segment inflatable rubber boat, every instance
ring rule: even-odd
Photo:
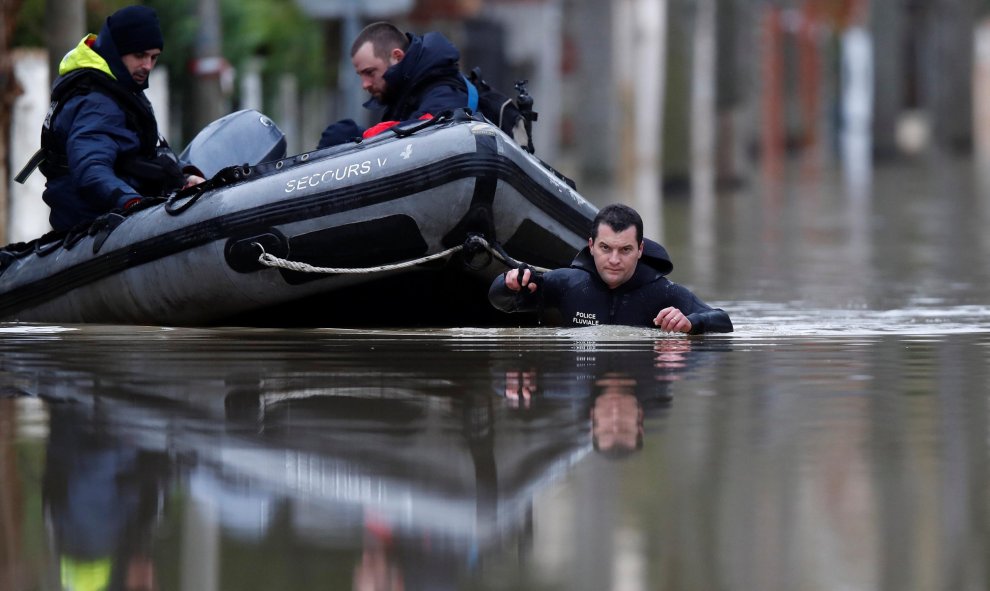
[[[489,306],[485,291],[495,275],[520,262],[547,268],[566,266],[585,241],[597,208],[580,196],[566,179],[485,120],[460,111],[395,127],[370,139],[284,158],[284,136],[270,120],[254,110],[237,112],[204,129],[182,154],[205,172],[210,180],[164,199],[148,199],[129,210],[112,212],[83,227],[0,249],[0,321],[174,325],[307,326],[441,326],[506,324],[508,318]],[[240,157],[246,149],[262,153],[255,163]]]

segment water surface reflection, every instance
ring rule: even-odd
[[[465,589],[469,588],[678,589],[746,588],[967,589],[982,586],[986,538],[987,434],[988,322],[983,310],[960,309],[956,318],[930,323],[919,309],[841,334],[820,322],[817,332],[786,334],[799,312],[783,313],[776,323],[745,322],[735,335],[685,338],[626,328],[397,331],[187,329],[7,326],[0,345],[5,475],[1,488],[3,533],[19,532],[6,567],[11,589],[56,589],[63,582],[109,582],[112,589]],[[853,311],[842,321],[849,329],[870,315]]]
[[[583,341],[578,333],[470,331],[414,334],[347,331],[210,331],[101,327],[71,328],[19,326],[5,328],[3,388],[25,406],[40,399],[47,412],[46,458],[40,485],[45,530],[50,535],[46,572],[69,588],[106,582],[110,588],[250,588],[263,579],[282,588],[307,588],[322,577],[339,579],[349,572],[354,588],[387,588],[390,580],[410,589],[448,588],[462,577],[476,576],[480,565],[507,545],[532,547],[534,501],[594,449],[615,454],[642,448],[643,417],[670,406],[669,382],[683,367],[692,342],[682,339],[644,339],[641,330],[631,342],[621,328],[610,342]],[[275,539],[303,551],[289,555],[270,546]],[[234,559],[256,567],[225,568]],[[275,570],[284,581],[260,575]]]

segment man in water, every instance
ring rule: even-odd
[[[673,266],[664,248],[655,242],[644,240],[642,219],[636,211],[626,205],[616,204],[603,208],[594,219],[587,247],[581,250],[568,268],[549,271],[538,282],[529,268],[513,269],[495,278],[489,292],[489,301],[497,308],[505,312],[533,311],[547,308],[559,310],[564,325],[575,326],[606,324],[657,327],[664,331],[697,334],[709,332],[731,332],[733,328],[727,312],[709,306],[690,291],[666,278]]]

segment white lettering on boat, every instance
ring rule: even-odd
[[[371,173],[373,163],[369,160],[328,170],[321,173],[315,173],[287,181],[284,192],[288,193],[309,188],[315,188],[322,184],[334,181],[342,181],[352,177],[365,175]],[[378,161],[378,168],[384,167],[385,161],[379,158]]]

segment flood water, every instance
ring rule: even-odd
[[[622,327],[374,330],[180,329],[156,327],[0,325],[0,589],[15,591],[59,589],[264,590],[356,589],[711,590],[984,590],[990,578],[988,382],[990,378],[990,207],[967,162],[932,162],[877,170],[869,186],[851,186],[839,177],[797,171],[779,185],[754,184],[719,196],[714,212],[700,212],[684,198],[667,196],[663,240],[675,262],[672,278],[731,314],[736,333],[687,338]]]

